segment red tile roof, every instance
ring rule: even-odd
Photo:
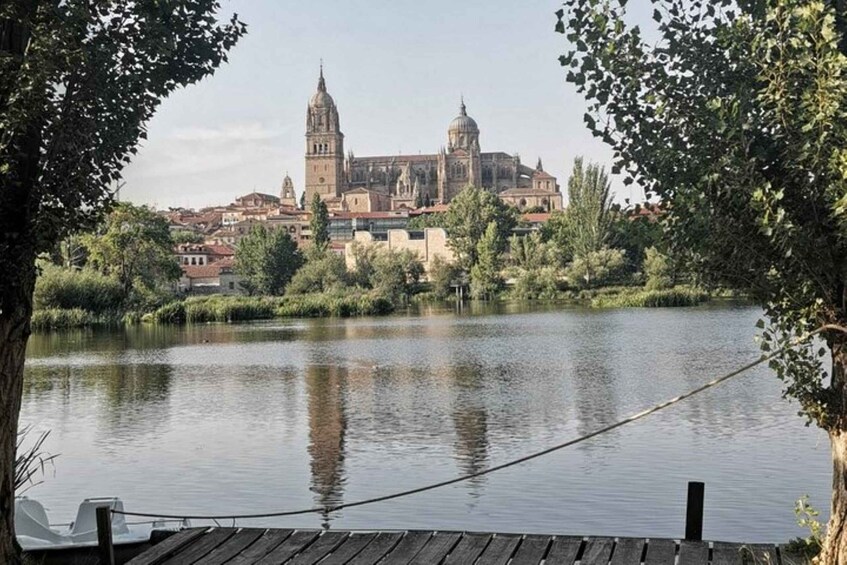
[[[550,219],[551,215],[550,213],[527,213],[522,215],[522,219],[528,222],[533,223],[546,223]]]

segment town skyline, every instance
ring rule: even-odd
[[[554,30],[556,2],[534,0],[516,10],[503,3],[472,2],[459,6],[437,1],[429,12],[418,14],[415,25],[426,28],[431,41],[409,41],[410,33],[417,39],[425,31],[408,27],[409,9],[384,2],[380,22],[371,22],[352,6],[340,5],[330,12],[307,6],[277,7],[270,3],[241,0],[224,3],[225,11],[236,11],[250,25],[249,32],[214,78],[181,91],[164,101],[135,160],[127,167],[120,199],[162,208],[225,205],[237,196],[254,191],[278,195],[286,172],[293,178],[298,197],[304,189],[305,113],[323,60],[329,89],[338,103],[346,147],[359,155],[377,155],[431,153],[447,143],[446,128],[458,111],[461,96],[480,126],[482,151],[499,150],[521,155],[522,163],[533,166],[539,157],[565,190],[574,156],[609,164],[611,152],[584,129],[584,102],[566,85],[557,57],[566,47]],[[640,197],[640,192],[611,179],[619,200]],[[485,57],[493,40],[500,45],[497,58]]]

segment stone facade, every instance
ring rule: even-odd
[[[408,250],[415,252],[421,261],[426,272],[430,271],[434,258],[438,256],[450,263],[455,262],[455,254],[448,244],[447,232],[442,228],[427,228],[421,232],[410,232],[406,230],[388,230],[387,239],[383,240],[376,239],[370,232],[362,231],[356,232],[354,240],[345,245],[345,260],[349,269],[355,268],[355,258],[352,250],[355,244],[373,245],[379,248],[399,251]]]
[[[332,211],[354,211],[346,194],[355,190],[358,194],[375,193],[385,198],[367,198],[369,209],[364,210],[359,202],[354,202],[355,211],[383,211],[446,204],[468,185],[479,186],[498,194],[514,189],[533,190],[532,202],[546,203],[546,210],[562,209],[562,196],[555,178],[539,166],[534,169],[521,164],[520,157],[503,152],[482,152],[480,148],[480,130],[475,120],[468,115],[466,106],[462,100],[458,116],[448,126],[447,145],[434,154],[357,157],[351,150],[345,157],[343,148],[344,136],[340,128],[339,113],[334,100],[328,93],[322,67],[317,90],[309,102],[306,121],[305,192],[308,202],[318,193]],[[513,204],[521,200],[505,196],[504,201]],[[372,209],[375,203],[379,210]]]

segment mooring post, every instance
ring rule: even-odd
[[[688,488],[686,514],[685,540],[692,541],[702,541],[704,505],[704,492],[705,484],[702,482],[688,482]]]
[[[100,565],[115,565],[113,542],[112,538],[111,511],[111,506],[100,506],[96,508],[96,518],[98,541],[98,547],[99,561]]]

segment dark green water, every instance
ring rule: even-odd
[[[245,513],[333,504],[394,492],[485,468],[593,430],[701,384],[758,357],[753,340],[757,309],[728,307],[602,311],[511,306],[496,310],[434,311],[378,319],[312,320],[180,328],[143,327],[111,332],[82,331],[34,336],[31,343],[21,421],[52,432],[47,448],[61,454],[44,482],[28,493],[46,504],[54,521],[69,521],[83,497],[119,495],[129,509],[175,513]],[[797,406],[780,398],[780,382],[766,369],[757,370],[645,420],[529,464],[434,492],[333,514],[238,523],[359,528],[427,528],[676,537],[683,534],[685,488],[688,480],[706,481],[706,538],[775,542],[802,534],[793,519],[793,501],[806,492],[820,508],[828,502],[829,454],[825,435],[796,417]]]

